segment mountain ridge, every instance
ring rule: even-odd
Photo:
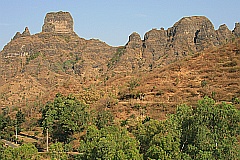
[[[13,39],[7,44],[1,52],[0,71],[1,75],[0,80],[1,106],[13,108],[16,107],[28,107],[38,106],[54,98],[55,94],[59,92],[66,94],[74,93],[86,103],[95,107],[99,108],[119,106],[118,114],[122,110],[130,110],[128,114],[124,112],[123,118],[133,112],[135,104],[140,103],[148,105],[148,114],[156,116],[153,111],[164,104],[170,113],[178,102],[186,103],[188,101],[193,103],[198,99],[206,95],[211,96],[215,95],[216,100],[220,100],[231,101],[231,98],[239,97],[240,92],[239,85],[239,46],[240,24],[236,23],[233,31],[229,30],[226,25],[221,25],[219,29],[215,30],[210,20],[203,16],[184,17],[177,22],[171,27],[165,30],[164,28],[151,30],[145,33],[143,41],[138,33],[134,32],[129,36],[129,41],[125,46],[113,47],[99,40],[95,39],[86,40],[80,37],[74,32],[73,25],[73,18],[69,12],[52,12],[46,14],[45,20],[42,28],[42,32],[32,35],[27,27],[25,29],[23,33],[17,32]],[[145,95],[145,100],[140,99],[138,95]],[[226,81],[230,81],[230,87],[225,85]],[[229,88],[224,90],[221,85]],[[214,77],[219,82],[214,82]],[[221,97],[222,92],[226,95]],[[221,73],[227,74],[224,77]],[[222,77],[222,80],[215,77]]]

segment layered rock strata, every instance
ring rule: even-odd
[[[70,13],[68,12],[63,12],[59,11],[61,12],[55,12],[47,13],[47,14],[44,20],[44,24],[42,28],[42,32],[62,33],[72,33],[73,31],[73,19]]]

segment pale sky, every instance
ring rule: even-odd
[[[105,42],[110,45],[115,46],[125,45],[128,40],[128,36],[133,32],[138,32],[143,37],[145,33],[153,28],[159,28],[163,27],[166,29],[172,26],[172,25],[183,17],[197,15],[203,15],[209,18],[214,25],[216,30],[222,24],[226,24],[230,30],[233,30],[236,22],[240,21],[240,0],[0,0],[0,50],[11,40],[17,31],[23,32],[24,28],[27,26],[32,34],[41,32],[42,27],[45,15],[49,12],[66,11],[70,12],[74,20],[74,31],[81,37],[87,39],[95,38]]]

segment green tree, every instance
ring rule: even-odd
[[[132,132],[140,142],[141,146],[140,150],[143,155],[144,159],[179,159],[181,158],[180,149],[180,137],[178,131],[177,131],[175,126],[176,126],[174,121],[167,120],[165,121],[161,121],[150,119],[150,120],[143,123],[138,124],[135,128],[133,128]]]
[[[0,159],[3,159],[3,153],[6,148],[3,142],[1,140],[0,143]]]
[[[174,134],[169,133],[161,134],[161,133],[154,136],[150,143],[150,148],[148,149],[145,157],[151,158],[154,159],[181,159],[181,157],[179,153],[180,150],[179,149],[180,139],[174,136]]]
[[[240,148],[237,139],[240,129],[239,125],[240,121],[240,112],[233,105],[224,103],[220,104],[216,104],[214,100],[207,97],[199,101],[196,107],[190,107],[186,105],[181,105],[177,107],[176,113],[169,116],[167,120],[161,121],[151,120],[143,124],[139,124],[134,128],[131,131],[140,142],[141,146],[141,152],[144,156],[144,159],[238,159],[239,155],[239,150]]]
[[[140,154],[138,149],[139,145],[137,141],[129,135],[129,132],[125,129],[115,126],[108,126],[104,128],[98,129],[94,126],[89,126],[89,127],[86,134],[81,142],[79,150],[80,153],[83,153],[77,158],[86,160],[89,159],[114,159],[119,160],[128,159],[137,160],[142,159],[142,155]]]
[[[38,151],[36,147],[32,144],[23,144],[23,145],[17,148],[10,148],[12,147],[6,148],[3,152],[2,159],[5,160],[31,160],[29,159],[34,160],[39,159]]]
[[[51,133],[52,138],[62,142],[66,142],[69,137],[75,133],[83,131],[87,124],[89,115],[87,110],[87,106],[83,104],[74,97],[70,95],[66,97],[62,96],[61,94],[57,94],[56,97],[53,102],[51,102],[47,103],[45,107],[41,110],[42,114],[42,126],[44,127],[44,131],[45,133],[48,128],[49,130],[50,135]]]
[[[65,150],[64,151],[64,147],[62,143],[58,142],[56,143],[55,143],[51,145],[50,144],[50,148],[49,152],[50,150],[51,159],[54,160],[67,160],[69,157]]]
[[[1,138],[10,140],[13,135],[14,135],[15,129],[14,129],[15,127],[13,126],[14,124],[10,117],[2,114],[0,114],[0,136]]]
[[[207,156],[209,160],[210,159],[237,159],[239,146],[237,143],[237,138],[236,138],[239,134],[239,128],[240,116],[239,111],[233,105],[224,103],[216,105],[214,100],[207,97],[199,101],[195,109],[191,107],[186,106],[182,106],[178,107],[177,111],[173,118],[177,123],[177,128],[180,132],[181,140],[180,148],[181,152],[189,155],[193,159],[206,159]]]
[[[150,146],[150,143],[152,139],[155,135],[160,133],[163,132],[164,126],[164,125],[161,121],[150,119],[150,121],[148,121],[145,123],[140,123],[136,126],[130,129],[131,131],[139,142],[140,142],[140,152],[144,154],[145,153],[146,153]]]
[[[8,125],[7,118],[7,117],[2,114],[0,114],[0,131],[1,131]],[[10,118],[9,116],[8,118]]]
[[[95,122],[97,127],[98,127],[98,129],[104,128],[104,127],[113,125],[113,122],[114,118],[111,112],[109,111],[99,111],[97,114]]]
[[[16,121],[17,131],[20,132],[21,130],[21,126],[24,121],[25,123],[25,116],[20,109],[16,114]]]

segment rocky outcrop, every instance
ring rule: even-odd
[[[185,17],[181,19],[173,25],[174,26],[165,30],[164,28],[158,29],[153,29],[147,32],[144,36],[143,42],[139,39],[140,35],[134,34],[130,35],[129,41],[126,45],[128,52],[134,52],[134,49],[130,51],[130,47],[132,49],[136,46],[135,48],[141,48],[139,45],[142,44],[142,50],[143,63],[138,64],[143,64],[148,67],[148,66],[155,67],[166,64],[170,63],[175,60],[180,58],[203,50],[208,47],[213,46],[219,45],[217,38],[217,34],[215,30],[213,25],[209,19],[203,16],[194,16],[190,17]],[[138,37],[136,42],[136,38],[131,37]],[[221,36],[223,34],[221,31]],[[136,52],[140,51],[135,51]]]
[[[19,32],[17,32],[13,38],[13,39],[17,39],[17,38],[21,37],[21,33]]]
[[[17,32],[13,38],[14,39],[18,39],[16,38],[22,37],[31,36],[30,32],[28,28],[29,27],[25,27],[25,29],[22,34],[19,32]]]
[[[44,20],[44,24],[42,28],[42,32],[62,33],[72,33],[73,31],[73,19],[69,12],[65,12],[59,11],[61,12],[55,12],[47,13],[47,14]]]
[[[27,26],[22,34],[22,36],[30,36],[31,35],[29,30]]]
[[[217,38],[220,44],[223,44],[229,42],[232,38],[233,34],[232,36],[232,33],[224,23],[222,26],[221,24],[216,32],[217,32]]]
[[[27,71],[29,68],[33,74],[34,70],[34,66],[24,68],[24,65],[29,66],[29,63],[24,63],[31,58],[40,55],[49,56],[51,60],[43,64],[52,64],[48,66],[51,70],[57,70],[61,69],[68,74],[77,74],[83,77],[95,77],[108,71],[116,71],[116,73],[153,69],[170,63],[188,55],[192,55],[207,48],[225,43],[233,37],[238,37],[240,34],[240,26],[237,22],[233,32],[229,31],[226,25],[220,26],[218,30],[214,30],[214,26],[208,18],[201,16],[184,17],[177,22],[171,27],[167,29],[153,29],[147,32],[142,40],[140,35],[134,31],[129,37],[128,43],[123,47],[112,47],[96,39],[86,40],[77,36],[73,29],[73,19],[69,12],[55,12],[47,13],[45,17],[44,23],[42,28],[42,32],[32,35],[30,33],[29,29],[26,27],[23,33],[17,32],[12,41],[7,44],[1,53],[2,58],[6,64],[5,67],[11,68],[14,70],[8,73],[7,68],[3,70],[7,78],[12,76],[20,70]],[[21,62],[21,66],[17,65],[12,65],[14,63],[6,63],[12,61]],[[61,63],[61,67],[57,66]],[[12,66],[7,66],[11,64]]]
[[[135,48],[133,49],[137,48],[141,48],[142,46],[142,42],[141,38],[139,34],[135,32],[134,32],[129,36],[129,40],[126,46],[130,48]]]
[[[217,35],[214,29],[213,25],[209,19],[203,16],[195,16],[191,17],[185,17],[180,20],[171,27],[166,30],[162,27],[160,30],[156,29],[151,30],[145,34],[144,39],[142,45],[144,49],[143,54],[147,57],[151,56],[154,60],[157,60],[166,54],[178,56],[183,56],[188,54],[192,54],[195,52],[200,51],[213,45],[219,45],[219,42],[217,40]],[[226,33],[225,35],[222,31],[219,36],[230,36]],[[132,43],[130,38],[127,46]]]
[[[146,58],[149,57],[153,57],[150,59],[156,60],[163,56],[165,48],[167,44],[167,31],[163,28],[159,29],[161,30],[153,29],[147,32],[144,36],[144,41],[143,45],[144,51],[144,55]]]
[[[208,18],[201,16],[185,17],[180,20],[171,27],[167,29],[153,29],[147,32],[142,40],[140,35],[134,31],[129,37],[129,41],[125,46],[117,47],[112,47],[101,41],[96,39],[86,40],[77,36],[73,29],[73,20],[69,12],[53,12],[46,15],[42,29],[42,32],[32,35],[27,27],[25,29],[23,33],[17,32],[13,39],[4,48],[0,53],[0,85],[3,90],[4,105],[0,104],[2,106],[26,106],[26,100],[36,103],[42,92],[48,96],[61,91],[65,93],[80,93],[81,88],[85,90],[98,87],[100,92],[104,96],[103,88],[117,94],[121,89],[120,85],[125,85],[126,80],[132,78],[134,75],[139,78],[144,74],[148,74],[151,70],[153,76],[158,79],[154,82],[147,78],[145,79],[148,92],[151,96],[158,97],[154,90],[161,86],[167,87],[161,100],[170,99],[173,94],[173,90],[168,88],[178,85],[181,92],[182,82],[185,81],[190,90],[194,86],[199,85],[201,80],[207,76],[201,76],[197,83],[195,80],[198,73],[210,73],[211,68],[204,64],[214,62],[220,67],[219,74],[215,76],[222,78],[222,72],[229,68],[223,68],[221,66],[238,65],[238,57],[227,56],[221,58],[227,60],[226,62],[218,59],[218,52],[212,57],[210,52],[206,55],[202,54],[198,57],[194,57],[192,63],[183,65],[191,61],[182,61],[166,68],[164,65],[177,61],[181,58],[188,55],[192,55],[209,47],[223,44],[230,40],[240,36],[240,24],[237,23],[232,33],[224,24],[216,31]],[[105,87],[105,82],[109,79],[107,83],[112,83],[114,78],[118,79],[116,85],[112,88]],[[239,49],[235,47],[226,51],[226,56],[230,51],[234,56],[238,56]],[[238,75],[238,68],[234,67],[228,73]],[[184,96],[196,94],[188,90]],[[191,78],[182,79],[185,74],[189,74]],[[192,75],[191,68],[197,72]],[[165,96],[169,90],[171,96]],[[210,84],[213,76],[211,74],[209,81]],[[194,80],[193,84],[187,83],[191,80]],[[173,76],[172,74],[175,69],[177,73]],[[229,88],[227,81],[223,81]],[[183,71],[181,65],[186,68]],[[119,85],[123,80],[125,82]],[[156,74],[160,73],[161,77]],[[238,38],[235,42],[239,42]],[[229,62],[232,58],[233,62]],[[191,65],[197,63],[196,66]],[[163,69],[155,69],[159,67]],[[177,94],[182,94],[178,91]],[[188,57],[186,60],[192,58]],[[154,84],[154,87],[150,86]]]
[[[168,33],[169,41],[171,42],[174,49],[175,53],[182,54],[189,54],[190,52],[194,52],[204,50],[202,49],[207,48],[212,45],[218,45],[215,32],[214,27],[210,20],[207,18],[203,16],[193,16],[191,17],[185,17],[176,23],[174,25],[172,28],[168,29]]]
[[[190,17],[185,17],[181,19],[177,22],[171,27],[166,30],[163,28],[159,29],[153,29],[147,32],[144,36],[143,42],[138,38],[141,36],[134,33],[130,36],[128,43],[126,45],[128,52],[134,52],[134,48],[142,48],[142,54],[145,59],[146,66],[155,64],[159,64],[170,63],[170,62],[185,56],[194,54],[198,52],[202,51],[207,48],[224,44],[229,41],[234,37],[240,37],[240,24],[237,22],[234,29],[232,33],[225,24],[220,26],[218,30],[215,30],[213,25],[211,21],[207,17],[203,16],[192,16]],[[142,44],[142,46],[139,45]]]
[[[110,46],[103,42],[99,40],[94,39],[88,40],[81,38],[73,31],[73,20],[69,12],[54,12],[52,13],[47,13],[45,19],[42,32],[32,35],[30,33],[28,28],[26,27],[23,33],[17,32],[13,39],[3,49],[0,54],[1,58],[1,62],[3,62],[4,69],[0,73],[5,79],[10,79],[8,78],[13,77],[18,73],[26,73],[29,75],[36,76],[36,72],[39,66],[38,57],[44,55],[44,59],[42,61],[43,65],[41,67],[47,70],[51,70],[57,72],[64,72],[67,74],[75,74],[86,79],[95,77],[103,72],[107,70],[107,62],[115,52],[116,48]]]
[[[240,23],[235,23],[235,27],[233,31],[233,33],[236,37],[240,37]]]

